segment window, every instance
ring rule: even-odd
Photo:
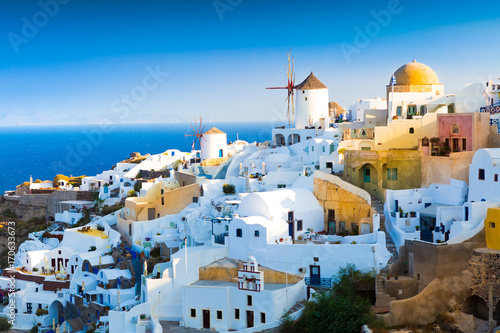
[[[325,152],[326,150],[325,146],[322,146],[322,152]]]
[[[495,174],[494,177],[494,181],[497,182],[498,182],[498,174]]]
[[[427,107],[426,105],[422,105],[420,108],[420,113],[422,116],[426,114],[427,112]]]
[[[255,230],[254,234],[256,238],[257,237],[260,237],[260,233],[259,230]]]
[[[132,224],[129,224],[129,236],[132,236]]]
[[[335,210],[331,209],[329,209],[328,212],[328,221],[335,221]]]
[[[313,261],[315,262],[319,262],[319,257],[313,257]]]
[[[223,318],[222,312],[221,310],[217,310],[216,313],[217,320],[222,320]]]
[[[286,188],[286,184],[279,184],[278,183],[277,188]]]
[[[401,116],[402,114],[402,106],[398,106],[397,109],[397,116]]]
[[[288,221],[293,221],[294,219],[294,213],[293,211],[289,211],[288,214]]]
[[[387,180],[397,180],[397,168],[388,168],[387,171]]]
[[[345,231],[345,222],[339,222],[339,231],[341,232]]]
[[[478,172],[478,179],[481,180],[485,180],[485,170],[483,169],[479,169]]]
[[[297,220],[297,231],[302,231],[303,229],[303,220]]]
[[[193,197],[193,203],[198,203],[198,197]]]
[[[466,138],[462,138],[462,151],[466,151],[467,149],[467,142]]]
[[[417,108],[416,105],[409,105],[407,109],[407,115],[410,116],[415,115],[416,113]]]
[[[240,237],[241,239],[242,235],[242,230],[243,229],[240,228],[236,229],[236,237]]]
[[[263,312],[260,313],[261,321],[260,319],[261,323],[261,324],[265,324],[266,322],[266,314]]]
[[[161,189],[161,195],[165,194],[164,193],[164,189]]]
[[[305,101],[307,101],[307,97],[305,97]]]
[[[457,123],[453,123],[451,129],[451,133],[454,134],[459,134],[460,131],[459,126]]]
[[[192,308],[190,310],[190,317],[192,318],[196,318],[196,309]]]
[[[314,146],[311,146],[311,151],[314,152]]]
[[[162,197],[161,200],[161,205],[164,205],[165,204],[164,199],[164,197]]]
[[[491,228],[495,228],[495,222],[489,222],[489,227]]]
[[[240,318],[240,309],[236,308],[234,310],[234,318],[235,320],[239,320]]]
[[[247,295],[247,306],[252,306],[252,301],[253,303],[252,297],[251,295]]]
[[[412,127],[409,128],[409,133],[412,134],[414,134],[414,128]]]
[[[130,216],[130,208],[126,208],[126,214]]]

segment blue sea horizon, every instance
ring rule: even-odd
[[[156,124],[68,125],[55,125],[0,127],[0,195],[9,190],[14,190],[16,186],[30,179],[52,180],[56,174],[61,174],[76,176],[84,175],[93,176],[111,168],[115,164],[129,157],[132,152],[138,152],[142,154],[158,154],[170,149],[178,149],[182,151],[190,151],[193,143],[193,137],[185,137],[192,132],[191,123],[163,123]],[[234,141],[238,138],[249,142],[262,142],[271,140],[271,130],[276,124],[268,121],[266,122],[207,122],[202,125],[207,130],[214,126],[227,133],[228,142]]]

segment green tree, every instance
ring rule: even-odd
[[[319,291],[314,294],[313,300],[306,303],[302,317],[297,323],[299,331],[306,332],[355,333],[360,332],[361,326],[365,324],[369,324],[374,320],[370,310],[370,301],[366,298],[361,296],[358,291],[360,285],[367,282],[374,282],[374,275],[371,273],[363,273],[356,269],[355,265],[349,264],[345,267],[340,268],[338,273],[333,279],[332,288],[323,291]]]
[[[0,317],[0,331],[8,331],[12,326],[13,325],[9,322],[7,317]]]
[[[232,184],[223,184],[223,188],[222,189],[224,194],[227,195],[235,194],[236,193],[235,186]]]

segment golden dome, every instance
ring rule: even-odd
[[[436,73],[428,66],[424,64],[417,62],[414,59],[413,62],[406,64],[401,67],[394,73],[396,80],[396,85],[425,85],[440,84],[439,79]],[[389,85],[391,84],[389,81]]]

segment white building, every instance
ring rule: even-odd
[[[94,201],[78,201],[59,201],[59,209],[57,213],[55,213],[55,222],[63,222],[69,225],[72,225],[78,222],[84,215],[84,210],[92,208],[94,205]]]
[[[476,151],[469,167],[469,201],[479,201],[500,202],[500,185],[499,181],[500,169],[500,149],[496,148],[491,149],[480,149]]]
[[[201,159],[204,160],[209,159],[226,157],[228,155],[227,142],[227,134],[218,129],[213,127],[202,134],[200,141],[201,147]]]
[[[374,99],[362,99],[358,100],[354,105],[349,106],[348,111],[351,116],[351,121],[360,121],[365,122],[365,110],[380,110],[387,109],[387,99],[379,97],[375,97]]]
[[[305,289],[304,280],[291,285],[270,283],[264,284],[264,273],[259,270],[257,261],[253,256],[243,263],[242,269],[238,270],[238,282],[200,280],[183,287],[183,322],[185,326],[200,329],[210,329],[219,331],[234,330],[242,330],[248,328],[258,327],[266,324],[279,322],[283,312],[288,310],[298,302],[305,299]]]

